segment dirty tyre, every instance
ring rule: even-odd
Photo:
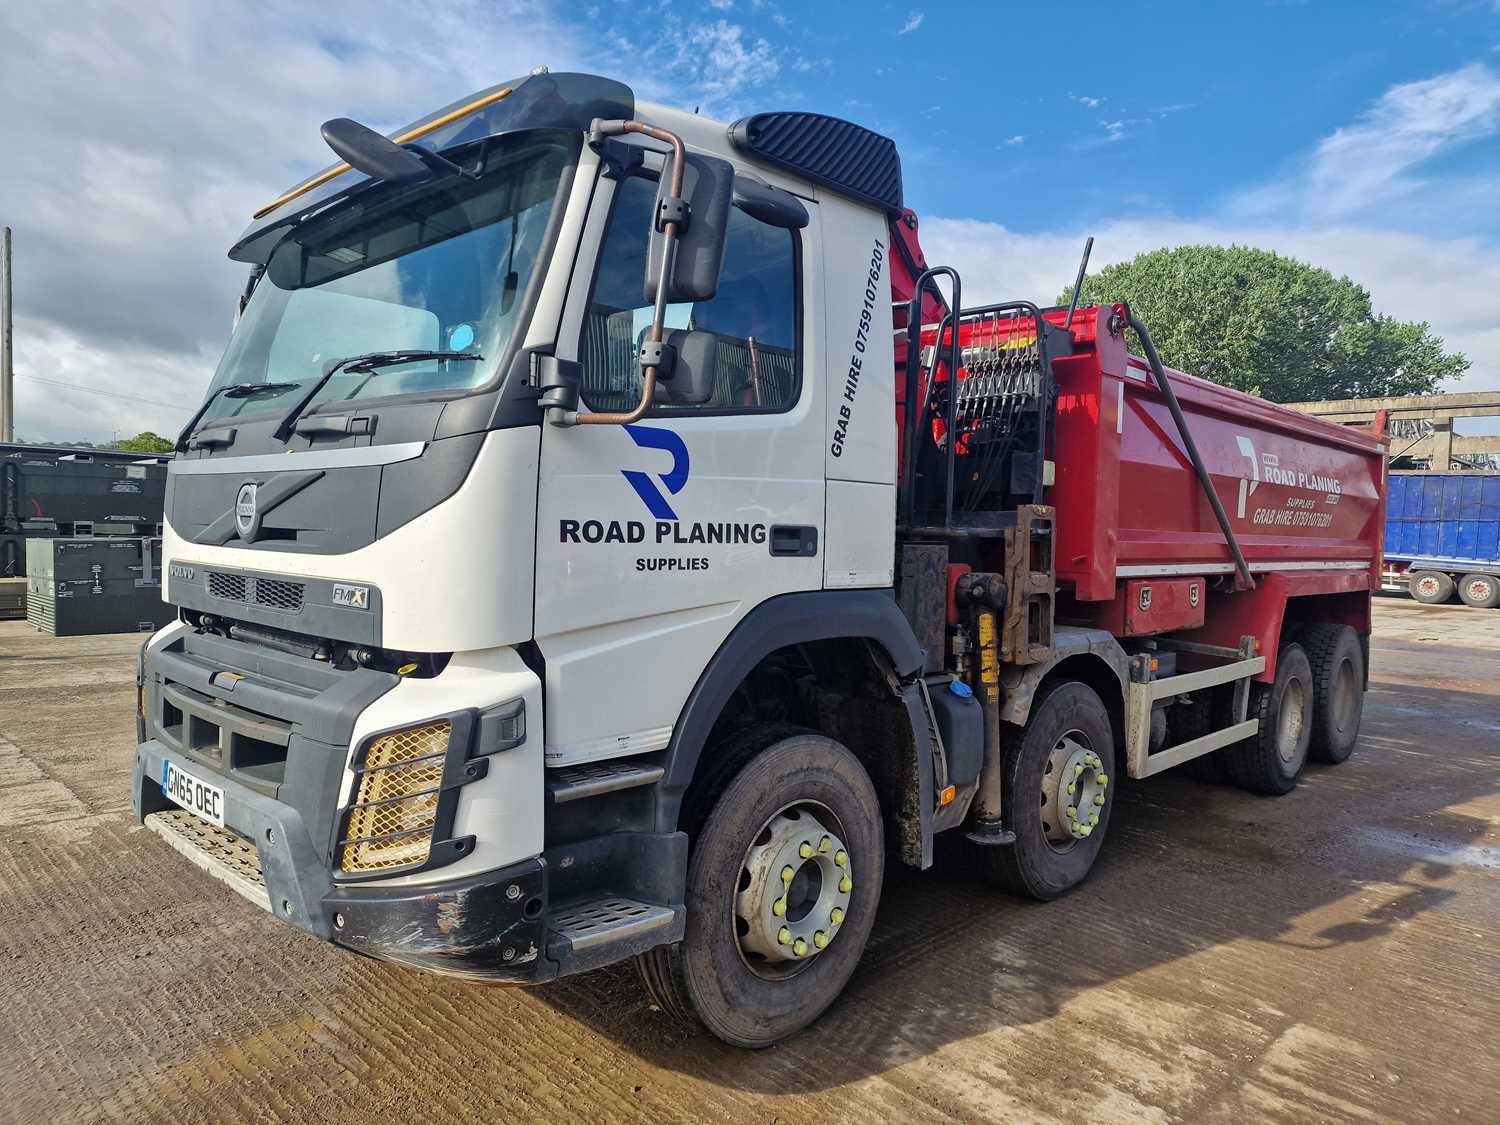
[[[824,1012],[844,988],[865,948],[879,901],[884,864],[884,835],[879,801],[866,770],[848,749],[830,738],[800,732],[778,740],[750,758],[723,789],[693,839],[688,871],[686,934],[681,942],[650,951],[637,960],[644,985],[665,1012],[697,1023],[728,1044],[750,1048],[766,1047],[804,1028]],[[823,933],[826,945],[815,949],[809,932],[800,956],[777,944],[783,925]],[[769,855],[773,875],[796,864],[796,879],[783,886],[778,878],[762,879]],[[791,902],[772,920],[768,912],[777,899]],[[811,845],[811,856],[797,859],[802,842]],[[794,851],[772,852],[784,838]],[[834,842],[822,853],[817,849],[824,836]],[[750,902],[763,884],[767,898]],[[769,940],[772,960],[758,951]],[[758,920],[755,928],[748,925],[742,911]]]
[[[1016,895],[1042,901],[1056,899],[1083,881],[1092,867],[1103,843],[1115,798],[1113,736],[1108,712],[1094,689],[1081,682],[1065,681],[1044,687],[1034,700],[1026,728],[1008,727],[1001,739],[1012,748],[1004,757],[1003,823],[1017,834],[1013,846],[971,846],[972,861],[985,880]],[[1097,757],[1098,767],[1086,765],[1084,774],[1070,778],[1080,791],[1070,796],[1063,792],[1063,774],[1073,772],[1066,764],[1078,756],[1069,742]],[[1098,819],[1084,839],[1070,836],[1065,811],[1071,801],[1083,804],[1083,818],[1096,815]],[[1103,804],[1093,805],[1092,795],[1103,795]]]
[[[1408,578],[1408,591],[1415,600],[1424,604],[1443,604],[1449,602],[1455,592],[1455,581],[1445,573],[1431,571],[1419,571]]]
[[[1357,634],[1349,626],[1323,623],[1306,627],[1298,638],[1309,660],[1313,684],[1313,719],[1308,754],[1315,761],[1338,765],[1349,758],[1358,740],[1364,697],[1364,658]]]
[[[1463,577],[1458,584],[1458,593],[1462,603],[1475,608],[1493,609],[1500,605],[1500,577],[1484,574],[1471,574]]]
[[[1254,736],[1221,752],[1221,761],[1230,780],[1240,788],[1266,795],[1284,795],[1294,788],[1306,762],[1313,724],[1314,687],[1312,669],[1306,653],[1298,643],[1282,648],[1278,659],[1275,680],[1272,684],[1252,684],[1247,717],[1260,719],[1260,728]]]

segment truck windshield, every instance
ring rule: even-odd
[[[318,380],[330,361],[373,352],[457,352],[481,354],[482,362],[431,359],[373,372],[360,368],[336,373],[307,406],[310,411],[322,403],[478,388],[491,381],[516,328],[532,273],[538,268],[551,215],[577,147],[561,137],[530,134],[485,142],[459,161],[466,170],[481,165],[476,179],[456,175],[412,185],[393,185],[356,199],[291,231],[272,251],[207,392],[235,384],[274,384],[277,389],[252,396],[221,396],[206,412],[208,420],[286,410]]]

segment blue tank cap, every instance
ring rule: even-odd
[[[959,680],[951,680],[948,687],[951,693],[962,698],[968,699],[973,697],[973,690],[969,685]]]

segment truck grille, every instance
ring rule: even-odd
[[[255,602],[260,605],[288,612],[300,612],[303,606],[305,584],[289,581],[259,578],[254,581]]]
[[[248,580],[244,576],[211,571],[207,575],[207,587],[211,596],[231,600],[245,601]]]
[[[226,600],[249,602],[274,610],[299,614],[304,606],[305,583],[269,578],[252,578],[248,576],[224,572],[207,571],[207,590],[211,596]]]

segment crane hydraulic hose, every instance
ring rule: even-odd
[[[1201,457],[1170,382],[1166,375],[1149,333],[1144,324],[1125,306],[1128,326],[1134,330],[1140,341],[1153,376],[1164,398],[1181,437],[1197,478],[1209,502],[1233,558],[1237,573],[1236,589],[1249,590],[1256,586],[1224,508]]]

